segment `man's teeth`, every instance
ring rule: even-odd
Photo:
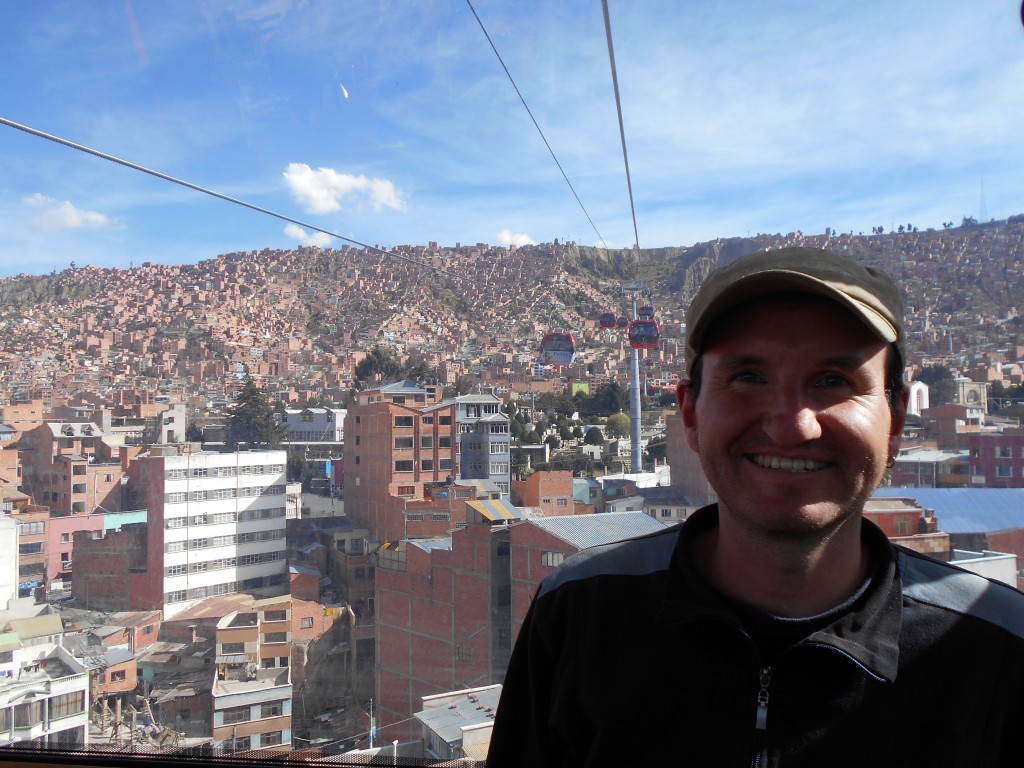
[[[828,464],[824,462],[810,460],[789,458],[774,456],[756,455],[752,458],[756,463],[762,467],[794,472],[799,472],[817,470],[825,468]]]

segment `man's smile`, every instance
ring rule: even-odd
[[[752,461],[761,467],[790,472],[806,472],[824,469],[832,465],[831,463],[806,459],[784,457],[760,454],[754,454],[749,456]]]

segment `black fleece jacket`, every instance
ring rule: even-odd
[[[792,643],[763,659],[764,642],[756,643],[735,609],[696,572],[687,554],[695,538],[718,523],[714,505],[696,512],[685,524],[649,536],[589,549],[569,558],[541,584],[513,650],[494,726],[487,768],[626,765],[831,767],[846,766],[1024,766],[1024,593],[891,544],[877,527],[864,520],[862,533],[875,567],[860,593],[840,608],[808,622]]]

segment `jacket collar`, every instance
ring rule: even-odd
[[[870,521],[862,519],[862,540],[870,552],[873,571],[868,586],[852,606],[828,625],[805,638],[799,645],[819,645],[836,649],[875,676],[890,682],[895,681],[899,655],[898,643],[902,620],[902,592],[893,548],[882,531]],[[694,512],[683,525],[669,570],[663,607],[658,618],[660,623],[694,622],[710,620],[722,621],[742,629],[742,625],[730,601],[713,588],[696,569],[691,554],[695,540],[718,525],[718,505],[711,505]]]

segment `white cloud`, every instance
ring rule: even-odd
[[[39,193],[34,193],[23,198],[23,203],[30,208],[37,211],[31,220],[32,224],[41,229],[51,231],[67,229],[103,229],[112,226],[111,220],[105,215],[97,212],[78,209],[69,201],[60,201],[43,195]]]
[[[532,245],[536,242],[528,235],[524,233],[513,233],[507,228],[502,230],[497,234],[497,238],[500,243],[504,245],[513,245],[517,246]]]
[[[294,224],[288,224],[284,230],[285,234],[299,242],[302,245],[309,245],[323,247],[328,246],[333,238],[325,233],[321,232],[308,233],[302,228]]]
[[[357,176],[341,173],[331,168],[322,167],[315,170],[303,163],[290,163],[283,175],[294,199],[302,205],[307,212],[321,214],[341,210],[343,205],[369,203],[376,212],[385,207],[405,211],[406,204],[401,191],[396,188],[392,182],[386,179],[372,179],[362,175]]]

